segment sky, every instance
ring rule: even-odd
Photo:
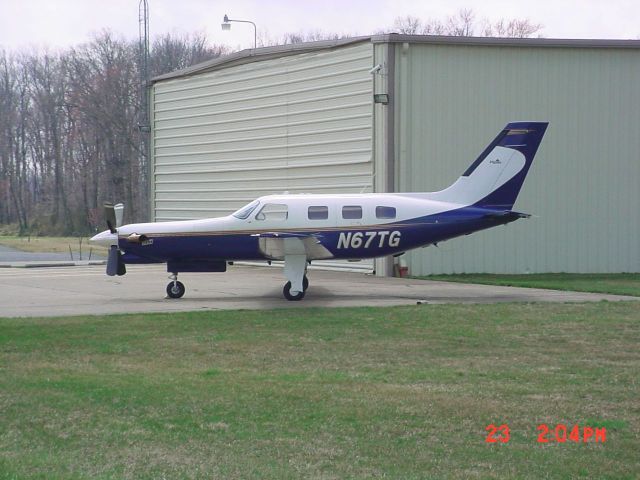
[[[539,32],[546,38],[585,38],[640,39],[640,0],[538,0],[527,2],[508,0],[332,0],[312,1],[296,0],[148,0],[150,12],[150,28],[151,38],[164,33],[182,34],[194,32],[205,33],[210,43],[225,44],[233,49],[253,47],[253,26],[246,24],[233,24],[230,31],[222,31],[220,24],[226,13],[229,18],[251,20],[257,24],[258,34],[276,38],[287,32],[318,31],[365,35],[391,27],[396,17],[410,15],[424,19],[433,18],[442,20],[464,8],[473,10],[478,18],[497,19],[526,18],[545,27]],[[47,48],[51,50],[62,49],[90,41],[94,35],[106,29],[125,38],[136,39],[138,35],[138,0],[0,0],[0,49],[12,51]]]

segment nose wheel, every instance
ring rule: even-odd
[[[173,274],[169,277],[172,281],[166,286],[166,291],[168,298],[176,299],[180,298],[184,295],[185,291],[185,287],[183,283],[177,280],[177,274]]]
[[[175,299],[180,298],[184,295],[185,291],[185,287],[182,282],[178,281],[171,282],[167,285],[166,292],[169,297]]]

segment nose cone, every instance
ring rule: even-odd
[[[108,247],[112,245],[118,245],[118,238],[117,234],[113,234],[108,230],[106,230],[92,237],[90,240],[92,243]]]

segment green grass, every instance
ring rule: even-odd
[[[584,274],[551,273],[547,274],[506,275],[488,274],[474,274],[440,275],[425,276],[416,278],[430,280],[493,285],[523,287],[573,291],[590,292],[623,295],[640,296],[640,274],[636,273],[606,274]]]
[[[586,304],[425,305],[412,307],[209,312],[33,319],[0,319],[0,479],[313,478],[637,478],[640,473],[640,389],[638,379],[640,368],[640,302]],[[541,423],[607,427],[606,444],[537,444],[536,426]],[[508,444],[486,444],[486,425],[508,423],[512,437]]]
[[[74,254],[74,258],[77,259],[80,248],[80,237],[41,237],[33,236],[29,237],[23,236],[4,236],[0,235],[0,245],[27,252],[50,253],[60,253],[69,254],[69,246]],[[84,237],[82,240],[82,248],[83,258],[88,258],[90,248],[94,254],[105,255],[108,249],[103,246],[90,244],[88,238]]]

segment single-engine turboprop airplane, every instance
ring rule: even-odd
[[[444,190],[430,193],[333,194],[288,194],[263,196],[226,217],[197,220],[121,225],[123,205],[105,204],[105,213],[109,229],[93,237],[92,242],[109,246],[107,274],[113,276],[126,274],[126,264],[166,263],[171,280],[167,287],[167,295],[172,298],[182,298],[186,287],[177,280],[178,272],[224,272],[229,261],[284,260],[284,274],[287,280],[282,293],[287,300],[302,300],[308,287],[306,270],[311,261],[325,259],[346,259],[353,260],[401,254],[407,251],[531,216],[512,209],[548,124],[544,122],[515,122],[507,125],[455,183]]]

